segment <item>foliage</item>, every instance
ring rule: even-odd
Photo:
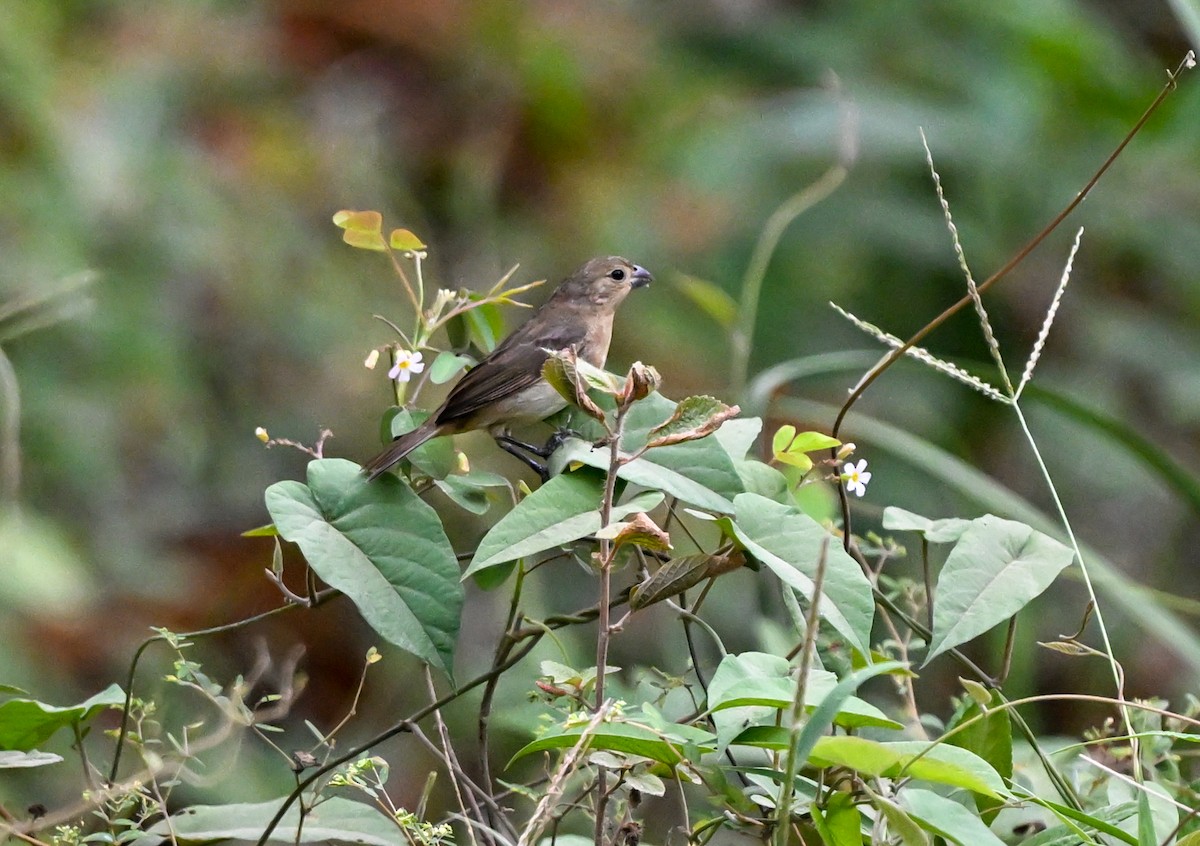
[[[278,481],[264,495],[273,524],[249,534],[275,537],[270,576],[288,609],[311,609],[344,594],[379,638],[424,663],[429,702],[345,750],[336,740],[356,709],[328,731],[309,724],[316,744],[288,752],[276,741],[298,686],[286,678],[279,691],[249,699],[261,679],[218,682],[189,655],[197,638],[255,624],[254,618],[186,636],[162,629],[136,653],[133,670],[150,644],[163,644],[175,655],[167,683],[197,696],[217,717],[168,728],[155,701],[113,686],[76,706],[50,707],[13,688],[0,708],[0,768],[55,767],[63,758],[35,749],[68,728],[81,752],[90,724],[107,707],[122,714],[106,776],[85,757],[87,804],[102,822],[85,827],[69,808],[6,827],[28,840],[54,825],[56,844],[168,838],[175,842],[235,840],[437,845],[466,840],[496,846],[535,844],[547,833],[586,827],[596,846],[681,837],[706,844],[723,830],[775,843],[1000,843],[998,825],[1024,808],[1029,843],[1094,842],[1101,835],[1140,846],[1199,831],[1194,778],[1181,752],[1199,739],[1197,714],[1128,699],[1094,592],[1088,613],[1099,625],[1099,648],[1080,633],[1043,646],[1062,653],[1109,662],[1117,696],[1049,695],[1111,703],[1118,715],[1068,754],[1031,733],[1016,701],[1005,697],[1006,668],[989,675],[958,649],[1008,622],[1008,653],[1017,616],[1073,562],[1088,574],[1081,551],[1023,523],[994,516],[932,519],[893,506],[884,510],[883,529],[917,538],[924,577],[919,583],[891,569],[907,552],[894,538],[856,537],[844,509],[841,527],[805,512],[806,494],[815,485],[863,489],[869,478],[853,444],[786,424],[774,431],[766,464],[750,454],[764,422],[709,396],[666,399],[658,371],[638,362],[623,377],[591,368],[567,350],[553,352],[544,374],[572,405],[578,430],[552,440],[551,475],[536,491],[477,470],[447,441],[403,461],[398,474],[369,482],[353,462],[322,456],[325,436],[312,448],[304,482]],[[453,365],[391,369],[398,404],[383,419],[387,436],[406,431],[421,419],[405,394],[470,362],[462,350],[494,346],[488,315],[519,291],[502,279],[484,295],[444,291],[425,309],[424,243],[405,229],[384,237],[378,213],[344,211],[333,218],[349,245],[386,254],[410,295],[414,324],[380,352],[411,365],[430,353]],[[248,730],[276,751],[295,775],[295,789],[264,802],[179,807],[171,796],[209,757]],[[744,574],[777,593],[790,621],[779,629],[790,649],[729,651],[723,634],[701,615],[711,592]],[[432,816],[433,772],[415,809],[395,805],[387,784],[393,765],[375,749],[399,733],[419,737],[451,782],[462,830]],[[509,610],[488,667],[465,681],[455,675],[467,579],[487,590],[507,590]],[[658,683],[636,685],[608,656],[625,629],[653,614],[680,626],[688,649],[672,666],[637,668]],[[523,726],[524,740],[497,778],[490,728],[501,679],[521,686],[541,713]],[[953,717],[943,726],[916,706],[917,657],[953,661],[965,675]],[[595,603],[574,613],[536,617],[531,586],[563,578],[561,558],[575,558],[595,587]],[[542,641],[594,624],[595,662],[576,665],[543,659],[536,672],[524,658]],[[477,688],[478,765],[464,765],[465,738],[449,730],[442,711]],[[489,492],[508,490],[513,504],[466,553],[456,554],[448,536],[495,505]],[[295,544],[305,561],[304,594],[288,588],[282,543]],[[1014,410],[1050,327],[1048,318],[1020,388],[990,389]],[[1085,753],[1094,746],[1131,768],[1131,778]],[[670,828],[643,829],[673,804],[682,809]],[[973,299],[1001,369],[1003,362],[972,282]],[[439,351],[434,340],[456,325],[459,345]],[[866,695],[869,681],[889,678],[891,696]],[[701,635],[721,656],[710,673],[700,647]],[[367,653],[356,701],[381,654]],[[123,750],[141,759],[131,773],[120,767]],[[424,500],[435,489],[448,495],[442,510]],[[932,548],[949,546],[934,577]]]

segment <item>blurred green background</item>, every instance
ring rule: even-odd
[[[984,279],[1073,197],[1154,97],[1189,45],[1169,3],[1032,0],[1009,2],[505,2],[501,0],[229,0],[12,0],[0,3],[0,346],[7,359],[3,389],[5,496],[20,504],[0,525],[0,678],[52,701],[74,701],[121,677],[133,648],[153,624],[182,630],[228,622],[277,602],[263,576],[271,545],[238,534],[267,520],[261,492],[279,478],[302,478],[305,455],[259,444],[254,428],[312,443],[322,425],[334,430],[325,454],[362,460],[374,452],[389,391],[382,373],[361,366],[369,348],[392,339],[374,312],[408,321],[401,290],[382,256],[345,247],[329,219],[338,209],[375,209],[428,242],[431,285],[485,287],[518,262],[517,281],[559,279],[593,254],[620,253],[652,269],[659,280],[621,315],[610,367],[644,359],[662,371],[667,395],[708,392],[732,402],[728,335],[681,292],[684,275],[711,281],[736,300],[755,241],[772,211],[834,164],[848,130],[858,154],[840,191],[790,225],[767,271],[751,356],[751,376],[781,362],[830,352],[878,349],[827,308],[830,300],[902,337],[913,332],[965,290],[924,161],[917,128],[925,129],[977,279]],[[1187,77],[1076,214],[987,298],[1014,375],[1032,344],[1078,225],[1087,228],[1065,300],[1039,368],[1038,383],[1101,412],[1184,470],[1178,485],[1196,484],[1200,430],[1200,80]],[[1110,438],[1029,398],[1030,418],[1080,538],[1130,578],[1188,602],[1175,609],[1192,632],[1200,593],[1197,503]],[[1011,413],[907,362],[883,378],[857,408],[961,458],[1042,510],[1051,503]],[[933,516],[971,516],[998,507],[965,495],[952,467],[873,441],[852,423],[845,431],[876,474],[855,528],[865,532],[889,503]],[[313,690],[300,703],[303,714],[337,718],[371,636],[339,605],[280,623],[279,646],[305,639]],[[1050,655],[1031,645],[1075,630],[1084,610],[1081,589],[1068,580],[1033,605],[1016,668],[1024,689],[1110,689],[1104,665]],[[1135,605],[1111,610],[1132,693],[1174,695],[1197,687],[1196,637],[1149,637]],[[965,312],[929,339],[935,352],[968,364],[988,359],[977,323]],[[839,403],[862,369],[803,380],[789,390],[812,401]],[[211,660],[231,675],[248,666],[257,632],[219,642]],[[776,402],[768,423],[828,429],[833,418]],[[512,476],[519,467],[482,440],[464,441],[474,460]],[[747,580],[725,613],[731,622],[761,605]],[[467,656],[495,637],[485,618],[464,635]],[[1043,726],[1078,730],[1074,713],[1048,713]],[[569,601],[586,602],[589,583],[575,572]],[[381,691],[373,707],[387,713],[397,694]]]

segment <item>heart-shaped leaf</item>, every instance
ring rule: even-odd
[[[291,481],[277,483],[266,490],[266,504],[282,537],[297,544],[317,576],[352,599],[366,621],[384,638],[450,675],[464,597],[457,561],[437,513],[398,478],[387,475],[368,483],[357,465],[341,459],[321,459],[308,464],[307,484]]]

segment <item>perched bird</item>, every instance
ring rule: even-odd
[[[577,356],[598,368],[604,365],[609,348],[616,309],[633,288],[647,286],[652,279],[650,272],[620,257],[594,258],[560,284],[548,300],[524,323],[454,385],[444,402],[419,427],[395,439],[389,447],[363,465],[363,472],[373,480],[431,438],[486,428],[502,446],[533,466],[531,461],[510,448],[517,443],[506,436],[509,424],[540,421],[565,407],[566,402],[542,376],[542,368],[550,353],[574,346]]]

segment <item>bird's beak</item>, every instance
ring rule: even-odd
[[[630,282],[631,288],[638,288],[648,286],[653,279],[652,274],[643,267],[635,265],[631,277]]]

